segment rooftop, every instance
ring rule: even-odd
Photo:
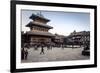
[[[43,27],[46,28],[50,29],[54,28],[50,26],[45,24],[41,24],[34,22],[30,22],[30,23],[26,25],[26,27],[30,27],[35,26]]]
[[[32,32],[33,31],[30,31],[26,32],[26,34],[31,35],[42,36],[46,36],[53,37],[54,35],[52,33],[48,32],[42,32],[38,31]]]
[[[36,16],[36,14],[32,14],[29,18],[33,20],[36,20],[34,19],[39,18],[46,21],[47,22],[51,21],[50,20],[46,18],[41,14],[37,14]]]
[[[73,32],[68,36],[73,36],[84,35],[90,35],[90,31],[82,31],[80,32]]]

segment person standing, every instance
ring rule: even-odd
[[[24,46],[21,51],[21,59],[24,60],[24,55],[25,51],[24,50]]]
[[[25,60],[27,60],[28,52],[27,48],[25,51]]]

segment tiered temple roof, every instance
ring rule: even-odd
[[[46,23],[50,21],[51,20],[47,19],[42,15],[41,14],[39,15],[32,14],[29,18],[33,20],[34,21],[29,22],[26,26],[27,27],[34,28],[38,27],[46,29],[51,29],[54,28],[50,26],[46,24]],[[50,37],[54,36],[52,33],[45,31],[38,30],[34,32],[33,31],[29,31],[25,33],[29,35],[42,36],[46,36]],[[34,27],[35,26],[37,27]],[[33,28],[33,30],[34,30],[34,29]]]
[[[48,32],[41,32],[37,31],[33,32],[32,31],[28,31],[27,33],[26,31],[26,34],[30,35],[43,36],[53,37],[54,35],[52,33]]]
[[[38,18],[46,21],[47,22],[51,21],[50,20],[46,18],[43,18],[45,17],[41,14],[37,15],[33,14],[30,16],[30,19],[34,20],[34,19]]]
[[[50,29],[54,28],[50,26],[45,24],[38,23],[34,22],[30,22],[30,23],[26,25],[26,27],[30,27],[35,26],[43,27],[46,28]]]

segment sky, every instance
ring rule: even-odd
[[[68,35],[74,31],[75,30],[77,31],[75,32],[86,31],[90,31],[90,13],[76,12],[62,12],[58,11],[60,12],[56,11],[58,12],[54,11],[41,11],[27,10],[21,10],[21,22],[22,26],[21,24],[22,28],[22,32],[23,30],[25,32],[31,30],[27,27],[24,26],[26,25],[31,21],[33,20],[29,19],[29,18],[32,14],[32,13],[36,14],[41,12],[42,15],[46,18],[50,20],[50,21],[46,24],[51,26],[54,28],[52,29],[51,29],[48,31],[54,34],[57,33],[58,34],[67,36]]]

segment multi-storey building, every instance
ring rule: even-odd
[[[89,31],[85,31],[77,32],[75,31],[73,32],[68,36],[64,39],[67,40],[67,43],[70,43],[78,45],[89,45],[90,43],[90,32]]]
[[[50,20],[46,18],[41,14],[35,15],[36,14],[32,14],[29,18],[33,20],[27,24],[27,25],[25,26],[30,28],[30,31],[28,31],[24,34],[23,35],[22,39],[26,40],[28,40],[24,42],[31,44],[29,45],[38,45],[42,43],[43,44],[48,45],[46,44],[51,43],[51,38],[55,36],[53,34],[49,32],[49,28],[50,29],[54,28],[46,24],[50,21]]]

